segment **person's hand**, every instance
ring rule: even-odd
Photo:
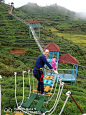
[[[54,73],[57,74],[59,73],[55,70]]]
[[[51,69],[51,71],[56,71],[53,69]]]

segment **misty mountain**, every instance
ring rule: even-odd
[[[31,3],[29,3],[19,8],[21,10],[26,13],[30,15],[31,14],[34,18],[34,16],[39,17],[46,18],[47,17],[49,19],[57,19],[57,22],[59,19],[64,20],[70,20],[77,19],[78,18],[78,14],[77,16],[76,13],[65,8],[57,5],[55,4],[48,6],[43,7],[36,5],[38,4]]]
[[[83,19],[86,19],[86,12],[80,12],[75,14],[77,15],[77,16]]]
[[[39,20],[42,26],[43,25],[45,27],[51,27],[49,26],[53,27],[52,26],[61,32],[78,33],[78,34],[82,33],[81,34],[86,32],[86,20],[81,18],[84,16],[82,15],[77,13],[69,10],[56,4],[55,4],[48,6],[43,7],[36,5],[38,4],[33,3],[29,3],[19,8],[19,10],[23,11],[24,13],[28,14],[29,18],[30,16],[30,21],[31,19],[34,20]]]

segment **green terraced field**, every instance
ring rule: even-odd
[[[31,69],[33,68],[35,63],[35,59],[30,59],[24,58],[22,57],[26,57],[37,58],[41,53],[33,37],[30,38],[28,35],[29,31],[28,28],[29,27],[13,17],[12,21],[11,19],[10,21],[8,15],[8,10],[9,6],[0,2],[0,49],[0,75],[12,73],[15,71],[19,72],[20,71],[24,70]],[[65,34],[59,33],[60,29],[66,26],[66,29],[70,27],[71,23],[70,25],[67,25],[67,21],[65,22],[59,21],[59,24],[61,24],[61,27],[58,25],[59,28],[54,27],[57,23],[57,21],[53,22],[53,18],[55,18],[51,16],[52,18],[50,21],[49,25],[48,24],[47,22],[50,20],[47,19],[46,19],[44,15],[42,15],[43,17],[41,18],[41,14],[39,12],[38,17],[39,17],[38,20],[40,20],[41,24],[41,35],[40,39],[42,43],[42,47],[43,47],[49,43],[52,42],[56,43],[60,48],[60,55],[67,53],[68,53],[76,57],[80,64],[86,66],[86,59],[85,52],[83,52],[83,49],[85,49],[84,45],[82,44],[80,45],[83,45],[83,47],[79,47],[79,43],[72,43],[75,41],[71,41],[70,37],[76,41],[77,41],[77,37],[82,43],[86,43],[85,41],[86,39],[85,35],[79,35],[77,34],[73,35],[69,34]],[[72,83],[65,83],[69,91],[71,91],[72,94],[75,99],[83,111],[86,112],[86,69],[81,67],[79,67],[78,72],[76,83],[74,86]],[[14,76],[3,76],[2,80],[0,80],[0,82],[2,85],[2,114],[4,115],[4,108],[8,108],[11,107],[12,109],[16,107],[14,91]],[[81,115],[80,111],[77,108],[75,104],[71,98],[70,97],[62,114],[63,115]],[[32,19],[34,20],[38,18],[36,17],[35,17],[31,14],[28,15],[19,9],[15,9],[13,13],[17,16],[26,21],[30,21]],[[21,101],[22,97],[22,74],[19,74],[17,77],[17,94],[18,102]],[[63,91],[61,98],[55,111],[52,115],[56,115],[59,113],[66,98],[66,94],[65,96],[66,91],[64,88]],[[22,49],[22,48],[26,50],[26,53],[23,55],[11,55],[9,51],[12,49]],[[30,93],[29,92],[28,76],[26,73],[25,78],[25,96]],[[58,91],[58,87],[53,98],[49,104],[47,108],[49,110],[53,105],[55,101],[56,96]],[[64,64],[60,67],[63,68],[70,68],[73,66]],[[35,78],[35,90],[37,87],[37,81]],[[31,76],[31,86],[32,84],[32,74]],[[19,58],[15,58],[15,56],[19,56]],[[83,20],[82,24],[86,23]],[[83,41],[79,39],[82,37]],[[44,109],[45,108],[45,104],[43,104]],[[28,99],[27,98],[26,96],[24,100]],[[63,20],[63,18],[66,16],[63,16],[62,21]],[[64,37],[59,37],[59,36],[63,36]],[[76,22],[74,22],[74,26],[75,24]],[[76,25],[79,23],[77,21],[77,24]],[[54,23],[52,24],[51,22],[52,22]],[[51,24],[51,26],[49,26],[50,24]],[[61,65],[60,63],[59,66]]]
[[[82,35],[76,34],[72,35],[74,34],[61,33],[57,33],[58,36],[63,37],[69,40],[70,40],[81,47],[85,52],[86,50],[86,35]]]

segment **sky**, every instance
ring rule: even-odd
[[[22,6],[28,3],[29,2],[33,3],[37,3],[38,5],[43,6],[49,5],[57,3],[57,5],[59,5],[68,9],[75,12],[86,12],[86,0],[5,0],[6,5],[7,4],[13,2],[14,2],[14,7],[17,8]]]

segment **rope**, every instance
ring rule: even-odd
[[[22,57],[16,56],[9,55],[1,54],[0,55],[3,56],[9,57],[20,58],[31,59],[35,59],[36,61],[37,57],[33,58],[34,57],[26,57],[20,56]],[[70,64],[75,64],[67,61],[61,60],[62,61],[66,62]],[[81,65],[77,65],[84,68],[86,68],[86,66]],[[62,66],[61,64],[59,67]],[[62,64],[63,64],[63,63],[62,62]],[[14,73],[13,72],[13,74],[14,74]]]
[[[43,52],[43,50],[39,42],[39,39],[34,30],[32,27],[30,27],[31,31],[36,42],[41,52]]]
[[[71,94],[70,95],[71,97],[75,103],[82,114],[83,114],[83,112],[75,100]],[[66,89],[68,91],[67,87],[66,87],[64,83],[65,90]],[[60,76],[59,78],[61,79]]]
[[[33,85],[33,91],[34,89],[34,79],[33,74],[33,70],[32,68],[32,73]]]
[[[70,95],[71,97],[75,103],[82,114],[83,114],[83,112],[75,100],[71,94]],[[66,87],[64,83],[65,90],[66,89],[68,91],[67,87]]]
[[[53,97],[56,91],[57,86],[58,82],[58,78],[56,84],[53,95],[51,97],[47,102],[52,101],[51,100]],[[47,104],[48,104],[49,103],[47,103]]]
[[[11,73],[9,74],[5,74],[1,76],[4,76],[14,75],[14,73]],[[18,73],[22,73],[22,71],[20,72],[16,72]]]
[[[72,96],[70,93],[70,95],[71,97],[75,103],[82,114],[83,114],[83,112],[75,100]],[[14,74],[15,76],[15,92],[16,90],[16,75],[15,71],[14,73],[8,74],[2,75],[4,76],[13,75]],[[66,88],[67,92],[68,90],[65,85],[64,83],[65,90]],[[33,90],[34,88],[34,80],[33,82]],[[16,98],[16,91],[15,93],[15,100]],[[21,73],[22,72],[17,72],[17,73]],[[16,99],[16,103],[17,105],[17,101]],[[33,74],[33,73],[32,72],[32,74]],[[33,76],[32,75],[32,77],[33,77]]]
[[[18,58],[22,58],[31,59],[35,59],[36,61],[37,57],[33,58],[34,57],[26,57],[20,56],[22,57],[16,56],[9,55],[1,54],[0,55],[2,56],[11,57]]]
[[[16,78],[17,72],[14,72],[15,78],[15,97],[17,108],[18,106],[18,104],[16,96],[16,86],[17,88],[16,83]],[[23,97],[22,102],[20,106],[23,104],[24,98],[24,73],[27,71],[23,71]]]
[[[58,77],[60,80],[59,90],[57,95],[56,101],[55,101],[54,106],[49,111],[46,111],[46,113],[49,112],[53,109],[53,111],[51,113],[53,113],[58,103],[59,100],[60,100],[60,96],[61,96],[62,91],[64,85],[65,88],[68,91],[67,87],[65,85],[64,83],[63,84],[61,84],[61,78],[59,76]],[[14,75],[15,75],[15,99],[16,99],[16,103],[18,108],[18,103],[17,103],[17,99],[16,99],[16,75],[17,73],[16,72],[14,72]],[[77,106],[80,111],[83,114],[83,112],[71,94],[70,95],[73,100]],[[60,113],[62,113],[63,110],[66,104],[67,101],[68,99],[67,97],[66,100]],[[33,70],[32,70],[32,79],[33,79],[33,90],[34,90],[34,78],[33,78]],[[56,86],[54,92],[55,93],[57,85],[58,82],[56,83]],[[52,99],[53,96],[51,97],[50,100],[48,100],[48,103]],[[24,82],[24,74],[23,74],[23,82]],[[61,87],[61,85],[62,85],[62,88],[60,92],[60,87]],[[24,96],[24,89],[23,89],[23,96]],[[24,86],[24,83],[23,83],[23,86]],[[18,73],[20,73],[19,71]],[[22,100],[22,102],[24,101]],[[50,113],[49,115],[51,115]],[[59,98],[58,98],[59,95]],[[29,82],[30,83],[30,81]],[[24,97],[23,98],[24,99]],[[57,99],[58,98],[58,100]],[[29,79],[30,80],[30,79]],[[31,90],[30,90],[31,91]],[[60,94],[59,93],[60,93]],[[54,94],[53,94],[54,95]],[[22,105],[22,104],[21,104]],[[54,108],[54,109],[53,109]],[[60,115],[61,115],[61,114]]]
[[[66,94],[67,96],[67,97],[63,106],[60,113],[58,114],[61,115],[61,113],[62,113],[65,106],[71,93],[69,90]]]
[[[16,75],[15,71],[14,73],[8,74],[2,75],[4,76],[13,75],[14,74],[15,76],[15,100],[16,98]],[[70,95],[71,97],[75,103],[82,114],[83,114],[83,112],[75,100],[72,96],[70,93]],[[66,87],[64,83],[64,85],[65,88],[68,92],[68,89]],[[34,79],[33,81],[33,91],[34,89]],[[16,103],[18,107],[17,101],[16,99]],[[22,72],[17,72],[17,73],[21,73]],[[33,73],[31,74],[33,75]],[[32,77],[33,77],[34,76],[32,76]],[[60,79],[61,79],[61,78],[60,77]]]
[[[14,14],[10,14],[13,16],[23,23],[27,25],[29,24],[27,23],[26,22],[15,15]]]
[[[58,100],[56,98],[56,104],[53,110],[50,114],[51,115],[55,110],[60,99],[62,93],[63,87],[63,85],[61,83],[62,87],[59,95],[59,99],[57,96]]]
[[[28,112],[22,110],[21,108],[20,108],[23,103],[24,99],[24,73],[27,71],[23,71],[23,97],[22,102],[20,106],[18,106],[16,95],[16,76],[17,72],[14,72],[15,78],[15,98],[17,106],[17,109],[23,111],[25,113],[26,113]],[[29,85],[30,83],[30,75],[29,77]],[[30,94],[31,92],[31,84],[30,86]],[[31,70],[28,70],[28,76],[30,71]],[[30,115],[32,114],[30,114],[29,114],[29,112],[28,113],[28,114]]]
[[[65,62],[71,64],[75,64],[64,60],[58,59],[64,62],[63,63]],[[76,65],[86,68],[86,66],[76,64]]]
[[[29,98],[31,94],[31,89],[30,78],[30,73],[29,75],[30,71],[31,70],[28,70],[28,74],[29,82],[30,89]]]
[[[17,108],[18,106],[16,95],[16,86],[17,88],[16,83],[16,76],[17,72],[14,72],[15,78],[15,97]]]
[[[56,80],[56,75],[55,73],[55,78],[52,86],[51,93]]]
[[[23,97],[22,102],[20,106],[23,104],[24,98],[24,73],[27,71],[23,71]]]
[[[58,93],[54,104],[52,108],[48,111],[44,112],[47,113],[51,112],[54,107],[56,104],[57,99],[59,95],[61,86],[61,81],[60,83]],[[50,114],[49,113],[49,115],[50,115]]]
[[[6,74],[0,76],[5,76],[14,75],[14,73],[9,73],[11,74]],[[17,74],[20,73],[22,73],[22,70],[21,72],[17,72]],[[26,72],[28,71],[27,69]],[[29,69],[29,71],[30,71],[30,70]]]
[[[51,112],[49,115],[51,115],[55,110],[58,103],[60,99],[63,88],[63,85],[61,84],[61,80],[60,80],[59,90],[55,102],[52,108],[49,111],[47,111],[44,113]],[[61,85],[62,85],[62,88],[61,88]],[[52,109],[54,110],[52,111]],[[61,89],[60,88],[61,88]],[[54,109],[53,108],[54,108]],[[52,112],[51,111],[52,111]]]
[[[75,103],[82,114],[85,114],[83,112],[75,100],[71,94],[70,95],[71,97]]]

